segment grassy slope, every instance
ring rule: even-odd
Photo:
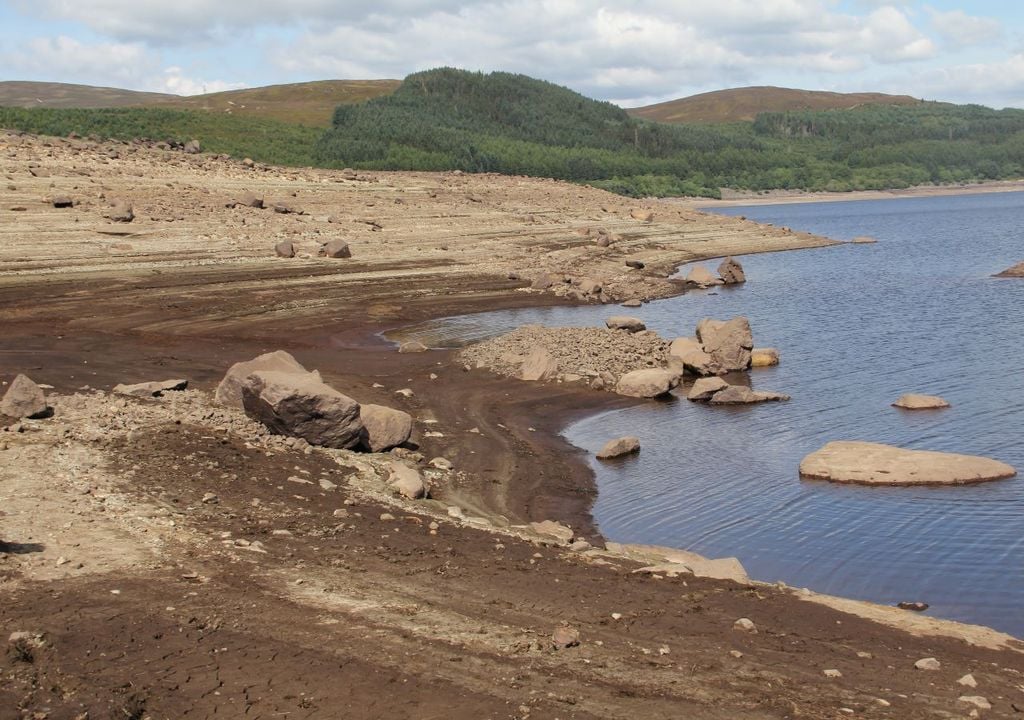
[[[761,112],[784,112],[788,111],[845,109],[872,104],[903,105],[917,104],[921,101],[907,95],[889,95],[881,93],[840,93],[771,87],[747,87],[710,92],[657,104],[628,110],[632,116],[658,122],[675,123],[721,123],[751,121]]]

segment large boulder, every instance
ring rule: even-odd
[[[717,393],[729,387],[728,383],[719,377],[702,377],[695,381],[687,395],[687,399],[693,401],[698,402],[709,401]]]
[[[614,391],[621,395],[640,398],[654,398],[667,394],[679,381],[678,375],[666,369],[653,368],[635,370],[627,373],[620,378]]]
[[[413,421],[411,415],[402,411],[374,404],[362,404],[359,413],[363,428],[363,434],[361,440],[361,445],[371,452],[381,452],[402,445],[409,440],[413,427]]]
[[[417,469],[400,461],[391,461],[389,468],[389,486],[402,497],[411,500],[421,499],[427,496],[427,490],[422,477]]]
[[[737,385],[728,385],[727,387],[716,392],[711,397],[709,402],[713,405],[748,404],[772,401],[788,401],[791,397],[785,394],[763,391],[755,391],[745,386]]]
[[[702,349],[694,349],[685,353],[679,358],[683,365],[684,370],[698,376],[711,376],[725,373],[726,371],[718,365],[710,355]]]
[[[646,329],[645,323],[640,319],[635,317],[622,315],[618,315],[607,318],[606,322],[606,327],[613,329],[625,330],[631,333],[639,332]]]
[[[251,373],[259,371],[286,372],[302,374],[310,374],[308,370],[304,367],[290,354],[280,350],[261,355],[251,360],[237,363],[231,366],[215,391],[215,401],[219,404],[243,410],[242,393],[242,384]],[[314,376],[319,380],[319,374],[314,371]]]
[[[695,265],[690,270],[685,279],[687,283],[695,285],[702,288],[706,288],[715,285],[723,284],[721,280],[712,275],[710,271],[702,265]]]
[[[0,414],[19,419],[24,418],[34,419],[48,417],[53,411],[47,404],[43,390],[34,382],[23,374],[19,374],[14,379],[0,402]]]
[[[559,368],[558,362],[550,354],[547,350],[541,347],[537,347],[523,361],[520,372],[520,376],[523,380],[532,381],[544,381],[552,379],[557,376]]]
[[[745,282],[745,274],[742,265],[732,257],[727,257],[722,262],[717,269],[719,276],[725,284],[737,284]]]
[[[989,458],[941,452],[910,450],[875,443],[848,441],[834,441],[804,458],[798,467],[801,477],[840,483],[905,486],[916,485],[956,485],[977,483],[1013,477],[1017,472],[1012,466]]]
[[[904,394],[891,406],[909,410],[937,409],[950,408],[949,402],[939,396],[935,396],[916,394]]]
[[[703,348],[696,337],[679,337],[672,341],[669,348],[670,355],[677,357],[681,359],[689,353],[693,351],[699,351],[703,352]]]
[[[360,443],[364,430],[360,417],[360,404],[322,382],[317,375],[310,373],[255,371],[245,378],[241,387],[243,408],[248,416],[262,423],[274,433],[303,439],[312,445],[334,448],[352,448]]]
[[[640,450],[640,442],[638,438],[634,436],[627,436],[608,441],[596,455],[597,459],[611,459],[639,452]]]
[[[155,381],[132,384],[118,384],[113,389],[114,393],[122,394],[137,397],[162,397],[165,392],[178,391],[182,391],[186,389],[188,385],[188,379],[170,379],[162,381]]]
[[[703,319],[698,323],[696,334],[704,349],[711,357],[713,362],[725,372],[743,370],[750,368],[753,343],[752,332],[747,318],[739,316],[726,321],[719,321],[708,318]]]

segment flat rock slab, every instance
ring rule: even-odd
[[[170,380],[146,382],[134,384],[118,384],[113,388],[113,392],[136,397],[161,397],[165,392],[178,391],[182,391],[186,389],[188,385],[188,380],[184,379],[168,379]]]
[[[897,401],[893,403],[893,407],[896,407],[909,410],[934,409],[950,408],[949,402],[939,396],[935,396],[916,394],[903,394]]]
[[[829,442],[821,449],[805,457],[801,463],[799,470],[801,477],[840,483],[897,486],[926,485],[957,485],[978,483],[1008,478],[1016,475],[1016,470],[1010,465],[984,457],[929,451],[908,450],[875,443],[848,441]]]

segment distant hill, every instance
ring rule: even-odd
[[[890,95],[882,93],[841,93],[760,86],[715,91],[628,110],[632,116],[654,121],[679,124],[684,123],[718,123],[752,121],[760,112],[780,112],[810,110],[848,109],[866,105],[911,105],[921,103],[919,99],[904,95]]]
[[[156,107],[208,111],[255,118],[261,118],[316,127],[329,126],[335,109],[340,104],[358,103],[393,92],[401,82],[396,80],[327,80],[236,90],[193,96],[141,92],[111,88],[59,83],[13,81],[0,82],[0,106],[30,108],[81,108]]]

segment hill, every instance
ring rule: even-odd
[[[720,123],[753,121],[759,113],[792,111],[849,109],[867,105],[911,105],[923,102],[907,95],[890,95],[882,93],[842,93],[761,86],[715,91],[628,110],[632,116],[658,122],[675,123]]]
[[[400,83],[396,80],[328,80],[322,81],[267,86],[191,96],[144,92],[74,84],[14,81],[0,82],[0,107],[78,108],[154,107],[209,111],[254,118],[261,118],[316,127],[327,127],[337,106],[341,104],[357,103],[392,92]]]

